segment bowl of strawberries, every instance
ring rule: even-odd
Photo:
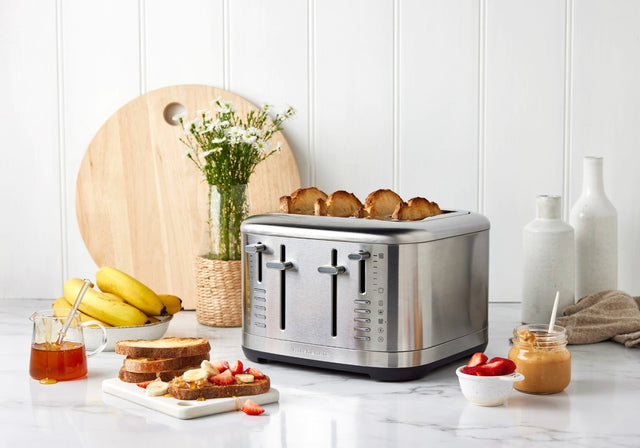
[[[499,406],[505,403],[513,389],[513,383],[524,379],[523,375],[516,371],[516,366],[514,362],[506,358],[496,357],[489,359],[484,353],[478,352],[473,355],[467,364],[456,369],[456,373],[459,380],[461,390],[466,399],[477,406]]]

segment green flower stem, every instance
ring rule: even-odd
[[[209,243],[207,257],[211,259],[226,260],[241,260],[241,238],[240,225],[249,216],[249,208],[247,196],[247,187],[244,183],[240,185],[211,185],[209,191],[209,216],[208,231]]]

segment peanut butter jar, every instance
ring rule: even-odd
[[[526,378],[513,384],[516,389],[523,392],[535,394],[552,394],[560,392],[569,385],[571,377],[571,354],[566,347],[567,343],[566,330],[562,327],[555,325],[550,333],[548,325],[523,325],[515,328],[513,334],[513,345],[509,352],[508,356],[516,365],[516,370]]]

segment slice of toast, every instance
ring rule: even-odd
[[[131,358],[174,358],[201,355],[209,352],[211,348],[207,339],[201,338],[190,338],[169,337],[153,340],[124,340],[116,342],[115,349],[115,353],[127,356]]]
[[[129,383],[138,383],[146,381],[154,380],[159,377],[161,381],[169,382],[173,379],[182,375],[185,371],[199,367],[197,366],[188,366],[179,369],[173,370],[139,373],[141,372],[132,372],[126,371],[123,367],[119,370],[118,377],[121,381]]]
[[[176,399],[185,400],[210,399],[228,397],[235,397],[261,394],[270,391],[270,379],[267,375],[260,379],[256,379],[250,383],[243,383],[237,382],[227,385],[217,385],[208,381],[201,382],[195,387],[185,381],[183,377],[179,376],[170,381],[168,393]]]
[[[189,356],[173,358],[136,358],[126,357],[123,362],[123,369],[129,372],[140,373],[151,373],[174,370],[183,369],[188,366],[199,366],[203,360],[209,360],[210,358],[209,353],[192,356]]]

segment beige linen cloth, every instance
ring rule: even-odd
[[[566,328],[569,344],[587,344],[610,340],[616,341],[630,348],[640,348],[640,297],[633,297],[619,290],[609,290],[586,296],[579,300],[576,304],[569,306],[563,310],[563,316],[556,318],[556,324]]]

